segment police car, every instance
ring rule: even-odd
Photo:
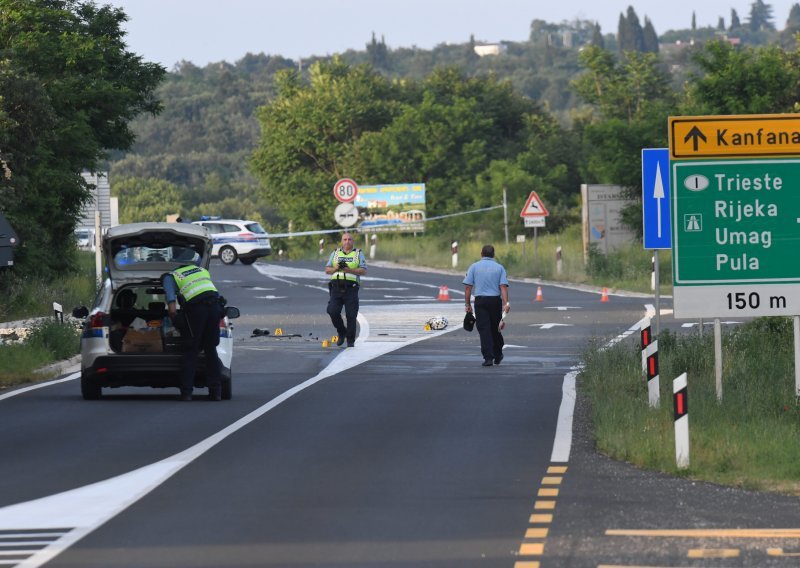
[[[270,255],[272,250],[268,234],[257,221],[204,217],[192,223],[205,227],[211,235],[213,244],[212,257],[218,257],[225,264],[234,264],[238,258],[242,264],[251,265],[259,258]]]
[[[81,337],[81,390],[84,400],[101,399],[102,389],[129,386],[146,386],[160,388],[179,388],[178,380],[182,354],[180,334],[167,316],[167,309],[161,276],[189,263],[195,263],[207,269],[211,259],[211,238],[203,227],[182,223],[134,223],[110,228],[101,242],[108,275],[98,293],[91,309],[80,307],[73,310],[73,316],[84,319]],[[216,349],[222,364],[222,399],[232,398],[232,371],[233,330],[230,320],[239,317],[239,309],[228,306],[219,322],[220,342]],[[194,387],[206,388],[205,365],[200,352]]]

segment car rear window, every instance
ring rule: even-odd
[[[158,262],[180,262],[193,263],[200,259],[200,255],[195,251],[189,247],[177,246],[171,246],[160,248],[153,248],[145,246],[122,247],[114,256],[114,264],[118,267],[135,264]]]
[[[248,230],[254,233],[265,234],[266,232],[259,223],[255,222],[251,222],[253,223],[247,223],[245,226]]]

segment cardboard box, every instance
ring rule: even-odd
[[[159,328],[152,328],[138,331],[133,329],[128,329],[122,341],[122,353],[159,353],[163,351],[163,345],[160,330]]]

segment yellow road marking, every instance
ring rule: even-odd
[[[548,475],[549,474],[562,474],[566,473],[567,469],[567,466],[549,466],[547,470]]]
[[[792,552],[790,553],[784,552],[782,548],[767,548],[767,555],[770,556],[798,557],[800,557],[800,552]]]
[[[800,538],[800,529],[667,529],[645,530],[613,529],[608,529],[605,534],[609,536],[639,536],[662,537],[683,537],[696,538],[700,537],[721,538]]]
[[[555,488],[541,488],[538,492],[538,497],[557,497],[559,493],[559,490]]]
[[[689,549],[688,554],[688,558],[731,558],[738,557],[741,552],[737,549]]]
[[[534,507],[535,510],[551,510],[555,508],[556,501],[536,501]]]
[[[548,536],[549,528],[528,528],[525,534],[525,538],[545,538]]]
[[[540,568],[540,564],[539,561],[526,561],[524,562],[515,562],[514,567],[515,568]]]
[[[520,546],[519,553],[521,555],[542,555],[544,548],[544,543],[524,543]]]
[[[560,485],[562,481],[563,477],[550,476],[548,477],[544,477],[542,481],[542,485]]]
[[[531,514],[529,521],[531,523],[548,523],[552,522],[553,518],[553,514]]]

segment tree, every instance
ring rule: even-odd
[[[741,27],[741,24],[737,13],[735,9],[731,9],[731,22],[730,31],[736,30],[736,29]]]
[[[644,36],[642,28],[637,15],[633,7],[629,6],[627,10],[627,16],[621,14],[618,28],[619,44],[619,49],[620,53],[627,51],[644,51]]]
[[[140,178],[116,178],[112,187],[113,194],[119,198],[120,208],[119,212],[120,222],[125,223],[152,221],[164,221],[167,215],[178,213],[185,216],[185,212],[182,202],[182,193],[179,187],[169,182],[153,178],[144,179]]]
[[[122,10],[73,0],[0,0],[0,50],[6,60],[0,70],[3,96],[1,108],[8,119],[0,124],[0,142],[4,144],[3,156],[14,175],[1,186],[0,207],[20,234],[23,245],[15,258],[20,271],[34,273],[70,271],[74,247],[72,233],[82,205],[91,195],[80,173],[84,170],[95,171],[111,149],[128,149],[135,140],[128,123],[141,112],[157,113],[161,106],[152,93],[166,71],[160,65],[143,62],[141,58],[127,51],[121,26],[128,19]]]
[[[695,11],[692,12],[691,25],[691,29],[692,31],[696,31],[697,27],[696,22],[696,15]]]
[[[764,3],[763,0],[755,0],[751,6],[748,24],[749,29],[752,31],[757,31],[774,30],[775,28],[772,15],[772,6]]]
[[[590,45],[602,48],[605,48],[605,41],[603,37],[599,23],[595,23],[592,29],[592,37],[591,35]]]
[[[681,109],[684,114],[711,115],[775,113],[795,112],[796,93],[800,82],[800,53],[796,50],[789,53],[776,45],[754,48],[735,48],[723,40],[706,43],[702,51],[695,54],[693,60],[699,71],[691,76]]]
[[[725,26],[724,19],[721,15],[718,19],[717,30],[722,32],[726,30]]]
[[[369,62],[374,68],[388,70],[389,66],[389,54],[388,49],[385,43],[385,39],[382,37],[380,43],[376,39],[375,33],[373,31],[371,42],[366,46]]]
[[[659,40],[652,23],[649,18],[645,16],[645,25],[643,31],[643,42],[642,51],[650,53],[659,53]]]

